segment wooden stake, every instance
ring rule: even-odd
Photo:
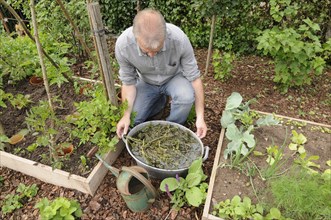
[[[113,105],[118,106],[118,103],[116,93],[113,76],[111,66],[109,53],[104,28],[102,21],[99,3],[95,2],[92,2],[87,4],[88,13],[90,18],[91,26],[91,31],[92,29],[96,49],[98,57],[99,65],[106,94],[107,98],[111,103]]]
[[[215,27],[216,15],[213,15],[212,18],[211,30],[210,35],[209,43],[208,52],[206,64],[205,71],[205,75],[207,75],[209,67],[210,60],[211,56],[212,47],[213,43],[213,39],[214,31]]]

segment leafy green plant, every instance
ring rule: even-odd
[[[19,195],[15,194],[8,194],[4,199],[1,210],[3,215],[5,215],[12,212],[17,209],[23,207],[23,205],[20,201],[20,199]]]
[[[30,186],[26,186],[25,184],[20,183],[16,191],[18,193],[12,194],[8,194],[5,198],[2,204],[2,214],[5,215],[12,212],[16,209],[23,207],[23,205],[26,201],[30,201],[37,193],[39,188],[34,184]]]
[[[32,102],[30,99],[30,95],[16,94],[18,95],[13,96],[9,96],[9,101],[13,107],[18,108],[16,109],[21,109],[28,106],[28,104]]]
[[[273,177],[275,177],[283,173],[278,173],[278,172],[283,166],[287,159],[282,160],[283,158],[285,145],[284,144],[280,147],[276,145],[272,145],[268,147],[267,148],[267,158],[266,160],[269,166],[262,170],[261,174],[261,178],[264,180],[269,179]]]
[[[14,83],[33,75],[40,76],[42,75],[39,58],[35,43],[27,36],[22,36],[14,38],[5,34],[1,35],[0,50],[0,77],[2,78],[4,73],[9,74],[11,82]],[[59,68],[54,67],[48,60],[45,60],[45,64],[50,84],[51,85],[56,84],[59,86],[68,80],[61,73],[71,73],[70,66],[73,62],[64,56],[69,52],[68,44],[55,42],[53,37],[50,34],[40,33],[40,39],[43,44],[43,47],[46,52],[51,55],[52,59],[58,64]]]
[[[230,155],[231,163],[232,167],[236,166],[242,162],[254,149],[255,145],[255,140],[254,136],[252,132],[256,127],[273,125],[277,125],[278,121],[271,115],[268,115],[264,117],[260,117],[254,124],[254,119],[256,116],[256,114],[251,114],[249,106],[253,100],[247,101],[246,103],[242,103],[243,98],[239,93],[233,92],[227,99],[225,110],[223,111],[221,119],[221,124],[223,128],[226,128],[226,132],[225,135],[229,142],[224,152],[224,158],[227,159]],[[238,129],[237,124],[240,124]]]
[[[2,89],[0,89],[0,107],[4,108],[8,107],[7,106],[5,102],[10,96],[12,94],[4,92]],[[1,83],[0,86],[1,87]]]
[[[17,190],[16,190],[20,195],[21,198],[24,197],[28,198],[29,200],[37,194],[39,188],[38,188],[36,184],[32,184],[31,186],[27,186],[21,183],[18,186]]]
[[[312,161],[320,159],[318,155],[313,155],[308,157],[307,153],[304,147],[304,145],[307,141],[307,138],[302,134],[297,133],[295,130],[292,130],[292,133],[291,142],[289,145],[289,149],[299,154],[299,157],[294,160],[294,162],[300,165],[305,169],[310,172],[314,173],[318,172],[311,167],[320,168],[320,165],[317,164]]]
[[[239,220],[250,220],[248,219],[261,220],[276,219],[283,220],[288,219],[281,215],[281,212],[276,208],[271,208],[269,212],[264,216],[264,210],[262,205],[259,204],[253,205],[250,198],[245,196],[242,201],[240,197],[236,194],[231,200],[229,199],[220,202],[213,207],[213,215],[220,217],[224,219]]]
[[[271,205],[275,205],[281,209],[284,215],[297,220],[310,219],[331,219],[331,209],[330,211],[331,202],[330,198],[331,194],[330,182],[323,179],[321,175],[317,173],[313,174],[306,171],[299,166],[294,166],[290,172],[275,179],[270,182],[270,191],[273,195],[270,199]]]
[[[99,153],[103,154],[111,150],[115,150],[115,146],[118,141],[116,133],[116,124],[120,119],[123,112],[125,106],[116,107],[112,105],[107,101],[102,87],[98,86],[92,95],[92,99],[88,101],[83,101],[79,103],[75,103],[77,113],[74,120],[68,119],[74,126],[71,133],[74,137],[78,137],[80,140],[80,144],[85,144],[88,140],[95,144],[99,147]]]
[[[49,105],[47,101],[40,101],[38,106],[34,106],[30,109],[29,110],[25,119],[25,123],[27,124],[29,130],[33,133],[39,134],[37,138],[36,143],[40,146],[48,146],[53,147],[53,143],[51,142],[52,138],[51,136],[57,134],[58,132],[55,128],[59,126],[60,122],[53,111],[51,111]],[[50,123],[54,123],[54,127],[50,126]]]
[[[275,59],[275,73],[274,81],[280,84],[280,87],[283,93],[287,92],[288,88],[298,86],[309,85],[314,77],[315,76],[321,75],[325,66],[325,60],[322,58],[324,49],[316,32],[320,31],[320,26],[312,21],[308,18],[303,19],[299,27],[289,27],[289,20],[297,14],[299,8],[297,3],[289,1],[282,1],[272,0],[270,12],[275,21],[280,22],[282,21],[282,27],[276,26],[270,29],[265,29],[257,39],[258,43],[257,49],[262,50],[265,55],[269,54]]]
[[[197,207],[204,203],[206,196],[206,191],[208,187],[207,183],[203,182],[208,177],[203,173],[202,166],[202,158],[201,158],[194,161],[189,168],[188,173],[185,179],[177,175],[176,178],[172,177],[168,177],[161,182],[160,187],[161,191],[166,192],[170,197],[173,204],[172,208],[176,210],[180,209],[180,208],[186,204]],[[171,194],[172,190],[175,193]]]
[[[294,130],[292,130],[291,144],[290,142],[289,147],[290,150],[298,152],[300,154],[304,153],[306,152],[304,146],[304,145],[307,141],[307,139],[303,134],[299,134]]]
[[[223,54],[218,50],[217,49],[213,52],[212,59],[213,57],[212,63],[214,70],[214,78],[218,80],[225,81],[231,77],[231,70],[233,69],[233,65],[232,64],[235,59],[235,57],[234,53],[230,52],[223,52]]]
[[[5,145],[5,143],[9,143],[10,141],[10,140],[6,135],[0,134],[0,150],[2,150],[3,152]]]
[[[40,218],[44,220],[59,219],[59,220],[64,219],[62,220],[69,219],[74,219],[82,216],[82,211],[79,203],[75,200],[70,200],[66,198],[62,197],[59,197],[54,200],[50,201],[46,198],[41,199],[35,206],[35,208],[38,208],[40,212]]]
[[[65,130],[69,125],[63,120],[57,117],[54,111],[51,110],[49,105],[47,101],[40,101],[39,104],[30,108],[25,119],[25,123],[27,124],[28,128],[33,134],[37,136],[35,143],[29,145],[27,149],[29,152],[33,152],[38,146],[48,147],[49,151],[49,155],[42,158],[44,162],[48,162],[55,168],[61,169],[62,165],[63,165],[62,160],[66,160],[66,157],[59,157],[55,146],[57,144],[54,137],[58,132],[60,130]]]
[[[325,169],[323,173],[322,172],[321,176],[325,181],[331,181],[331,160],[328,160],[326,163],[329,168]]]

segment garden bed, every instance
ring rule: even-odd
[[[262,152],[264,155],[258,156],[252,153],[249,157],[249,161],[253,162],[260,171],[265,169],[268,165],[266,161],[267,157],[266,148],[273,145],[284,146],[283,157],[284,165],[275,173],[284,175],[289,172],[289,168],[293,163],[298,154],[288,147],[291,142],[292,132],[294,129],[298,134],[302,134],[307,138],[307,142],[303,146],[307,153],[307,157],[318,155],[319,159],[310,161],[320,165],[320,168],[312,168],[317,171],[322,172],[328,168],[326,162],[331,159],[331,137],[330,130],[331,126],[277,115],[275,116],[281,120],[281,125],[268,126],[257,128],[253,133],[256,140],[256,147],[254,151]],[[225,135],[226,130],[223,128],[220,135],[209,184],[208,192],[203,214],[203,219],[222,219],[213,214],[213,207],[218,203],[227,199],[231,199],[238,194],[242,198],[249,197],[253,204],[263,201],[269,201],[266,197],[267,188],[270,186],[268,180],[263,180],[257,171],[250,180],[248,173],[248,166],[243,166],[239,169],[234,168],[230,169],[228,166],[230,161],[224,159],[224,151],[227,147],[228,141]],[[277,178],[275,174],[272,178]]]
[[[62,167],[56,169],[55,163],[50,161],[50,148],[39,146],[32,150],[27,149],[35,143],[40,133],[30,131],[20,142],[14,143],[5,143],[4,151],[0,151],[0,166],[9,168],[39,179],[45,182],[64,187],[78,190],[85,193],[94,194],[107,172],[108,171],[96,157],[88,157],[87,154],[95,145],[88,141],[82,144],[78,138],[70,138],[70,134],[68,130],[64,130],[61,126],[54,138],[54,142],[59,143],[70,141],[74,146],[74,151],[68,156],[59,158]],[[6,107],[0,107],[0,119],[3,130],[0,132],[10,137],[23,130],[29,130],[26,121],[27,114],[31,114],[31,108],[39,103],[40,100],[47,100],[44,85],[31,85],[27,79],[16,82],[15,84],[6,83],[4,89],[5,93],[9,93],[14,96],[21,94],[29,97],[30,101],[27,105],[20,108],[15,107],[8,101],[6,101]],[[60,88],[56,85],[51,86],[51,93],[59,101],[54,103],[55,114],[59,119],[63,120],[69,115],[73,114],[76,110],[74,104],[89,99],[84,94],[80,94],[79,89],[84,88],[85,82],[78,81],[78,86],[74,86],[69,83],[63,83]],[[124,147],[123,142],[119,142],[113,151],[107,151],[103,156],[106,162],[112,164],[121,152]],[[47,121],[46,126],[50,126]]]

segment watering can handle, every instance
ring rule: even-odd
[[[133,169],[132,169],[129,167],[122,166],[124,167],[120,168],[124,171],[128,172],[129,173],[135,177],[144,184],[153,195],[154,199],[155,198],[157,197],[157,193],[156,190],[152,184],[141,174]]]

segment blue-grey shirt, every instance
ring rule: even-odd
[[[200,71],[199,71],[192,46],[186,34],[178,27],[172,24],[167,23],[166,26],[167,33],[163,48],[152,58],[143,53],[138,46],[131,27],[125,30],[119,37],[116,42],[115,49],[115,55],[119,65],[119,77],[124,85],[131,85],[136,84],[138,77],[147,83],[155,85],[161,85],[165,83],[177,74],[183,74],[190,82],[200,77]]]

